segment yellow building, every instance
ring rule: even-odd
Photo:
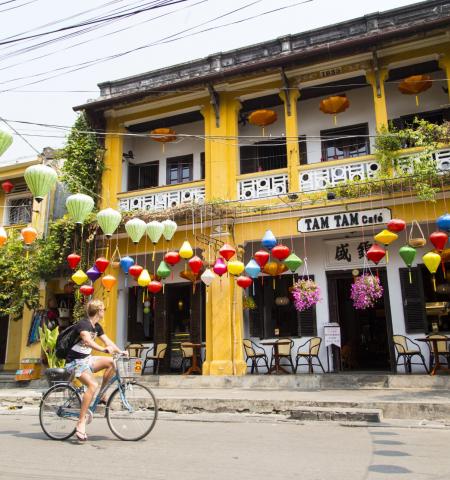
[[[100,84],[100,98],[75,108],[85,110],[94,125],[107,131],[101,207],[119,208],[126,214],[137,214],[146,220],[174,217],[180,227],[171,242],[158,242],[154,259],[150,240],[133,245],[123,232],[118,235],[120,254],[130,256],[153,274],[168,250],[178,250],[186,239],[206,264],[212,265],[223,243],[234,246],[245,265],[261,247],[261,240],[268,229],[306,263],[295,274],[311,276],[321,288],[321,301],[313,308],[299,314],[293,307],[289,289],[294,278],[286,271],[274,279],[262,274],[246,294],[255,299],[256,310],[242,309],[243,292],[230,274],[214,280],[210,287],[197,283],[195,292],[181,261],[166,280],[164,292],[147,298],[135,283],[117,270],[120,280],[109,296],[106,331],[119,343],[168,344],[161,371],[177,371],[184,354],[179,344],[186,339],[206,347],[203,375],[244,375],[246,367],[242,341],[246,336],[256,342],[278,336],[292,338],[294,363],[298,346],[315,335],[324,339],[328,323],[339,323],[345,370],[393,370],[396,362],[392,334],[421,336],[431,331],[450,332],[450,321],[444,304],[450,300],[442,271],[437,272],[439,290],[431,289],[431,277],[422,265],[422,255],[433,247],[429,244],[417,250],[412,283],[397,250],[411,237],[431,234],[436,228],[436,218],[446,212],[447,190],[443,180],[435,203],[420,201],[408,181],[396,192],[380,189],[373,195],[359,186],[376,178],[381,166],[374,154],[375,135],[390,122],[403,129],[417,116],[438,124],[449,119],[450,40],[448,35],[449,13],[444,9],[445,1],[437,0],[412,5],[289,36],[146,73]],[[374,242],[373,238],[392,218],[404,218],[408,228],[390,248],[389,262],[384,258],[376,268],[385,292],[374,308],[356,312],[348,296],[354,277],[365,270],[364,251]],[[428,88],[414,97],[398,90],[404,79],[420,74]],[[442,180],[450,167],[450,149],[444,145],[434,155]],[[337,369],[340,363],[335,347],[325,350],[323,342],[319,357],[324,365]],[[251,124],[250,113],[268,109],[277,120],[265,126]],[[353,179],[361,190],[346,198],[334,193]],[[320,111],[332,111],[337,101],[348,108],[334,116]],[[432,310],[424,307],[438,301],[442,307]],[[415,154],[405,149],[405,157]]]

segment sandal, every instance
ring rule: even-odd
[[[75,434],[78,440],[82,442],[88,441],[87,440],[87,434],[83,432],[79,431],[81,430],[76,429]]]

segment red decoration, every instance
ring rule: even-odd
[[[235,255],[236,251],[232,246],[228,244],[224,244],[219,251],[219,254],[227,261],[228,261]]]
[[[403,231],[406,227],[406,222],[403,220],[394,218],[389,221],[387,225],[387,229],[392,232],[399,232]]]
[[[245,289],[252,285],[252,281],[253,282],[251,278],[247,276],[239,276],[237,279],[237,284],[241,287]]]
[[[267,251],[263,250],[259,250],[254,254],[254,258],[255,260],[261,268],[262,270],[264,267],[267,263],[269,259],[270,255]]]
[[[9,194],[14,188],[14,184],[13,184],[8,180],[1,184],[1,186],[5,193]]]
[[[271,252],[272,256],[274,257],[280,261],[282,261],[287,258],[290,254],[290,250],[287,246],[280,244],[274,247]]]
[[[180,256],[178,252],[174,251],[170,251],[166,253],[164,257],[164,261],[168,264],[172,266],[176,265],[180,260]]]
[[[198,274],[203,266],[203,262],[202,261],[198,256],[193,256],[188,262],[190,268],[194,274]]]
[[[104,273],[107,268],[109,264],[109,262],[106,258],[102,257],[99,257],[95,262],[95,264],[99,272]]]
[[[386,252],[382,247],[377,244],[374,244],[367,250],[366,255],[368,259],[377,265],[386,254]]]
[[[152,281],[151,281],[147,287],[148,291],[155,294],[159,293],[162,290],[163,286],[161,282],[154,280]]]
[[[81,291],[79,292],[86,296],[89,296],[93,294],[94,292],[94,287],[90,285],[82,285],[79,290]]]
[[[434,246],[438,252],[444,250],[448,240],[448,235],[444,232],[440,231],[436,231],[432,233],[431,233],[429,238],[431,242]]]
[[[81,256],[75,253],[74,253],[67,255],[67,260],[70,267],[70,268],[74,270],[77,266],[81,260]]]
[[[128,272],[129,274],[130,275],[137,279],[140,275],[143,270],[143,267],[139,265],[135,264],[130,267]]]

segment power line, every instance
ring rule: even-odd
[[[0,13],[6,12],[12,10],[17,9],[24,6],[28,5],[32,3],[34,3],[38,0],[31,0],[27,2],[20,5],[15,6],[11,7],[1,10],[0,9]],[[5,3],[10,3],[8,2],[7,2]],[[3,5],[4,4],[0,4],[1,5]]]

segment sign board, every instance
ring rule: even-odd
[[[302,218],[298,220],[298,232],[309,233],[320,231],[329,231],[339,229],[352,228],[352,229],[374,225],[379,226],[384,226],[391,218],[391,211],[386,208],[368,210],[336,213]]]
[[[323,241],[324,245],[324,256],[323,254],[324,265],[326,269],[341,270],[346,270],[359,268],[363,268],[364,264],[365,253],[375,242],[372,235],[368,235],[367,237],[342,238]],[[378,266],[385,266],[386,264],[385,256],[379,263]],[[368,265],[371,268],[376,268],[374,264],[368,261]]]
[[[339,323],[330,323],[324,325],[324,342],[326,347],[330,345],[335,345],[341,348],[341,331]]]

